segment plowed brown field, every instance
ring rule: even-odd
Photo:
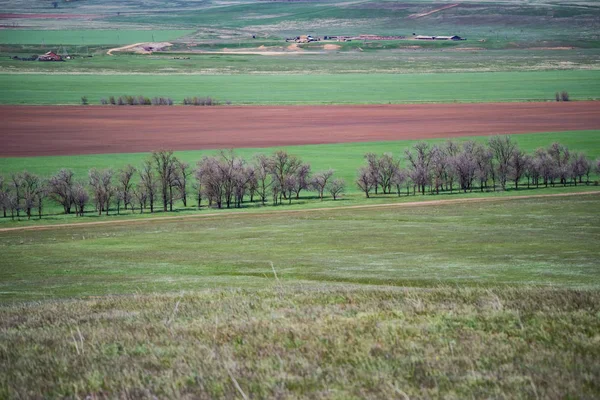
[[[79,154],[141,152],[162,149],[182,150],[251,147],[433,138],[575,130],[600,129],[600,102],[574,102],[560,103],[541,103],[432,104],[422,105],[300,106],[222,106],[218,107],[98,106],[0,106],[0,156],[74,155]]]

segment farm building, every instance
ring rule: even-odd
[[[453,41],[460,40],[466,40],[457,35],[451,36],[432,36],[422,35],[421,35],[414,36],[414,39],[421,40],[455,40]]]
[[[38,61],[63,61],[62,57],[53,52],[48,52],[43,55],[41,55],[38,57]]]
[[[460,37],[460,36],[455,35],[453,36],[436,36],[435,35],[434,40],[465,40]]]

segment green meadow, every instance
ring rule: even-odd
[[[187,30],[183,29],[177,30],[159,30],[97,29],[75,30],[40,30],[2,29],[0,32],[0,44],[31,45],[72,45],[76,46],[99,45],[126,45],[140,42],[165,41],[173,40],[194,32],[193,30]]]
[[[410,149],[417,141],[404,140],[402,141],[390,141],[294,146],[271,148],[243,148],[235,149],[235,153],[249,161],[257,154],[270,154],[277,149],[283,149],[309,163],[314,172],[331,168],[336,171],[336,176],[343,178],[349,183],[347,192],[359,192],[352,184],[358,168],[364,164],[364,155],[369,152],[380,154],[388,152],[403,159],[405,150]],[[25,157],[0,158],[0,174],[7,175],[26,169],[33,173],[48,177],[62,168],[71,168],[77,177],[85,179],[90,168],[103,169],[107,168],[118,169],[130,164],[138,167],[149,157],[149,153],[108,154],[64,156]],[[567,146],[571,151],[581,151],[593,160],[600,157],[600,130],[574,131],[511,135],[522,150],[530,153],[541,147],[547,147],[555,141]],[[181,160],[194,165],[205,155],[216,155],[220,150],[197,150],[195,151],[176,151],[175,155]],[[452,139],[457,141],[474,140],[486,143],[488,136]],[[423,141],[432,144],[430,145],[443,143],[448,139],[428,139]]]
[[[439,284],[477,286],[537,285],[559,287],[598,289],[600,285],[599,254],[600,224],[600,197],[595,194],[566,197],[488,201],[371,209],[338,209],[293,213],[223,215],[206,218],[154,221],[132,224],[86,225],[28,231],[0,232],[4,267],[0,272],[0,299],[6,301],[35,300],[102,295],[181,291],[232,287],[255,288],[277,284],[273,269],[280,280],[289,283],[330,282],[401,286],[430,286]]]
[[[228,100],[235,104],[338,104],[446,102],[477,102],[553,100],[556,91],[567,90],[572,100],[600,99],[600,71],[588,70],[566,71],[471,73],[402,74],[285,75],[111,75],[15,74],[0,74],[0,86],[4,89],[0,104],[79,104],[82,96],[87,96],[91,103],[99,104],[101,98],[126,94],[149,96],[169,96],[179,103],[187,96],[209,96],[223,101]],[[61,63],[56,63],[56,68],[61,69]]]

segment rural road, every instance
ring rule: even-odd
[[[148,223],[167,221],[180,221],[192,219],[215,217],[245,216],[254,217],[261,217],[286,214],[298,214],[327,211],[359,209],[392,208],[403,208],[425,206],[473,203],[496,202],[524,199],[558,197],[566,197],[588,195],[600,195],[600,191],[589,191],[585,192],[533,195],[478,198],[469,198],[445,200],[418,201],[414,202],[377,204],[320,208],[296,210],[275,210],[264,212],[243,212],[237,211],[213,213],[202,213],[178,216],[152,217],[141,219],[117,220],[110,220],[75,223],[70,223],[50,225],[35,225],[19,227],[0,228],[0,233],[5,232],[26,231],[47,230],[80,227],[86,228],[91,226],[110,225],[126,225]]]
[[[267,147],[312,144],[382,141],[560,131],[600,129],[600,101],[570,102],[443,104],[369,105],[339,106],[229,106],[207,107],[181,106],[0,106],[2,125],[0,132],[0,157],[42,156],[146,152],[158,149],[188,150]]]

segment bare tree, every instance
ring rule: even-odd
[[[398,196],[400,196],[401,192],[402,186],[407,184],[408,180],[408,175],[405,169],[398,169],[392,178],[392,184],[396,186],[396,188]],[[407,197],[409,194],[409,185],[407,185]]]
[[[144,162],[142,169],[140,172],[141,183],[142,187],[138,188],[136,195],[138,198],[138,203],[141,207],[146,205],[146,201],[140,202],[140,197],[143,192],[144,198],[148,201],[150,208],[150,212],[153,213],[154,209],[154,204],[156,196],[157,187],[156,176],[155,178],[151,159]]]
[[[561,184],[566,185],[568,179],[570,175],[570,162],[570,153],[567,147],[555,142],[548,148],[547,152],[551,159],[553,163],[554,173],[553,174],[555,178],[558,178]],[[551,182],[553,185],[554,183],[552,180]]]
[[[169,205],[172,212],[173,204],[173,196],[172,189],[174,185],[174,178],[176,171],[177,158],[176,158],[171,150],[161,150],[159,151],[154,151],[151,156],[158,174],[158,182],[161,189],[163,209],[164,212],[168,211]]]
[[[453,166],[459,182],[460,187],[463,191],[465,193],[472,190],[472,185],[477,169],[476,155],[475,154],[476,144],[472,141],[463,142],[462,148],[459,154],[453,158]]]
[[[526,153],[525,158],[525,165],[524,176],[526,177],[527,181],[527,188],[529,189],[532,182],[534,185],[539,178],[539,174],[538,171],[536,167],[532,156]]]
[[[364,157],[367,161],[367,168],[370,175],[370,180],[375,191],[376,196],[378,194],[378,190],[380,183],[380,174],[379,170],[380,164],[377,155],[374,153],[367,153]]]
[[[438,146],[434,146],[431,150],[431,160],[432,178],[433,188],[438,195],[441,188],[442,191],[445,183],[447,187],[447,180],[449,173],[452,167],[452,158],[449,158],[442,148]]]
[[[273,177],[272,182],[273,185],[279,185],[278,192],[279,196],[283,196],[287,200],[286,195],[283,189],[287,177],[296,175],[298,170],[302,164],[301,160],[295,156],[287,153],[286,151],[278,150],[270,157],[270,171]]]
[[[300,192],[303,190],[308,190],[310,186],[310,178],[311,168],[310,164],[305,163],[300,165],[296,172],[294,176],[294,183],[295,181],[294,191],[297,199],[299,199]]]
[[[515,149],[511,158],[510,173],[510,178],[514,181],[515,185],[515,189],[518,190],[518,185],[520,180],[525,173],[527,169],[527,158],[525,153],[519,149]]]
[[[419,142],[413,146],[413,152],[407,149],[405,152],[409,165],[410,169],[409,173],[412,181],[418,188],[420,192],[424,195],[425,193],[426,186],[430,185],[431,179],[430,165],[431,157],[431,151],[428,144],[424,142]]]
[[[482,145],[477,143],[474,150],[475,161],[476,165],[475,174],[476,179],[479,181],[480,191],[483,192],[487,187],[487,183],[493,173],[493,167],[492,163],[493,159],[493,155],[491,151]]]
[[[294,192],[297,185],[297,179],[296,175],[289,175],[284,177],[284,181],[281,188],[283,192],[284,196],[284,198],[288,198],[288,203],[291,204],[292,199],[292,195]]]
[[[70,214],[72,205],[74,201],[73,196],[74,175],[73,170],[63,169],[58,172],[58,174],[50,178],[48,182],[48,191],[50,198],[59,203],[63,207],[65,214]]]
[[[24,184],[22,175],[20,173],[16,173],[11,175],[11,179],[10,183],[12,191],[14,197],[13,204],[13,209],[16,210],[17,218],[18,220],[20,217],[20,211],[22,208],[23,192],[23,188]]]
[[[249,193],[250,197],[251,204],[254,200],[254,196],[257,192],[258,188],[258,180],[256,174],[255,167],[254,165],[251,165],[247,166],[247,189]]]
[[[460,150],[460,146],[453,140],[449,139],[446,142],[443,148],[445,154],[447,158],[447,161],[451,166],[454,158],[459,154]],[[446,190],[450,190],[451,194],[453,191],[453,187],[455,179],[456,181],[456,176],[454,168],[446,168]]]
[[[8,193],[9,189],[7,185],[6,184],[5,179],[1,174],[0,176],[0,206],[2,207],[3,211],[3,217],[5,218],[7,217],[8,201]]]
[[[327,184],[327,188],[329,192],[332,196],[334,201],[338,199],[339,195],[343,193],[345,189],[345,182],[343,179],[337,178],[339,179],[333,179]]]
[[[75,208],[77,216],[83,216],[85,211],[86,206],[89,201],[89,194],[85,188],[82,184],[76,183],[73,188],[73,195]]]
[[[494,136],[489,139],[488,144],[492,152],[497,163],[496,166],[496,173],[502,189],[506,190],[506,183],[510,174],[511,162],[514,153],[517,149],[516,143],[512,140],[510,136]]]
[[[545,149],[536,149],[534,156],[534,164],[537,171],[538,176],[542,178],[544,183],[545,187],[548,187],[548,184],[554,181],[555,177],[555,171],[552,159],[549,155]],[[540,181],[536,182],[536,186],[539,186],[539,182]]]
[[[202,196],[202,189],[203,191],[202,183],[203,179],[202,174],[202,163],[200,160],[197,164],[196,168],[194,171],[194,188],[196,192],[197,202],[197,206],[198,210],[201,206]]]
[[[131,165],[127,165],[126,167],[117,171],[117,180],[118,182],[117,189],[122,195],[122,200],[125,210],[126,210],[131,201],[132,195],[131,191],[132,191],[133,182],[132,179],[137,169]]]
[[[265,205],[266,199],[269,192],[273,183],[271,172],[271,160],[266,156],[261,154],[255,157],[254,168],[254,172],[257,183],[256,188],[256,192],[260,198],[263,205]]]
[[[182,200],[184,207],[187,207],[187,185],[188,179],[193,172],[188,163],[179,161],[177,161],[176,168],[177,166],[177,171],[175,184]]]
[[[391,193],[392,181],[394,174],[399,170],[400,166],[400,161],[394,158],[391,153],[385,153],[378,159],[379,169],[378,167],[379,178],[378,180],[382,188],[383,193],[386,194]]]
[[[221,162],[215,157],[211,156],[212,157],[205,156],[198,164],[198,170],[197,174],[201,177],[201,187],[205,197],[208,199],[209,207],[215,202],[218,208],[222,208],[223,199],[225,191],[225,179],[222,172],[224,168],[218,164]]]
[[[311,185],[319,194],[320,199],[323,200],[323,194],[329,180],[334,174],[333,168],[328,170],[316,173],[311,180]]]
[[[109,169],[103,170],[102,171],[92,168],[89,172],[89,184],[93,191],[93,196],[97,211],[101,215],[103,210],[108,215],[110,207],[111,201],[115,193],[115,189],[112,185],[112,181],[113,171]]]
[[[38,207],[38,215],[41,219],[41,208],[45,194],[45,189],[42,181],[38,176],[25,171],[17,178],[21,181],[21,195],[23,202],[23,207],[26,212],[27,218],[31,219],[32,209]]]
[[[589,184],[589,175],[591,171],[592,167],[591,163],[584,154],[580,152],[575,152],[577,153],[572,153],[571,158],[569,170],[570,170],[574,184],[577,185],[578,182],[583,184],[583,177],[587,175],[587,184]]]
[[[375,185],[372,174],[368,166],[362,166],[358,171],[358,175],[356,181],[357,186],[364,192],[367,198],[371,197],[369,194]]]
[[[140,210],[140,214],[144,212],[143,211],[146,207],[149,197],[149,196],[146,185],[142,184],[143,185],[138,185],[138,187],[133,190],[133,195],[138,205]],[[151,213],[152,211],[152,206],[151,208]]]

